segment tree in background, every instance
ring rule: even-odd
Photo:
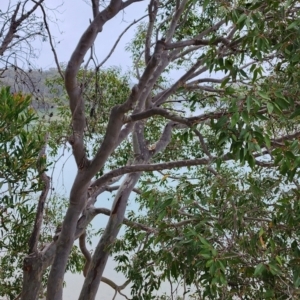
[[[70,122],[62,122],[63,126],[52,124],[48,145],[56,145],[68,134],[78,171],[69,196],[69,203],[63,222],[54,239],[43,248],[38,247],[39,234],[33,231],[35,243],[24,260],[24,269],[22,299],[37,299],[44,274],[49,267],[47,278],[47,299],[62,299],[63,278],[75,239],[80,238],[80,247],[86,259],[84,270],[85,279],[79,299],[95,299],[101,279],[120,293],[124,286],[118,286],[102,276],[109,254],[113,252],[118,262],[117,269],[126,275],[133,299],[153,299],[162,282],[170,282],[170,299],[179,291],[175,284],[182,284],[183,297],[190,292],[197,299],[285,299],[298,297],[300,284],[298,223],[299,171],[299,103],[297,95],[299,88],[299,5],[297,1],[161,1],[149,0],[146,18],[135,20],[131,26],[137,23],[136,35],[128,47],[132,54],[133,66],[130,79],[136,83],[130,87],[128,78],[114,69],[104,70],[105,60],[98,65],[95,55],[94,43],[98,35],[118,13],[135,4],[134,0],[125,1],[113,0],[100,9],[99,1],[91,0],[93,19],[82,36],[64,71],[57,64],[60,77],[49,82],[54,87],[62,81],[68,98],[60,95],[61,107],[68,99],[70,112],[62,107],[62,114],[70,116]],[[92,257],[85,247],[86,227],[97,214],[108,214],[109,219]],[[96,198],[106,190],[116,191],[111,210],[98,207]],[[125,214],[129,196],[137,193],[135,200],[141,209]],[[126,226],[125,236],[116,239],[122,224]],[[36,220],[42,220],[43,214],[37,209]],[[87,53],[89,58],[83,67],[82,62]],[[42,3],[33,2],[44,12]]]

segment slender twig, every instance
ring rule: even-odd
[[[47,20],[47,18],[45,10],[42,4],[41,5],[41,1],[38,2],[34,0],[31,0],[35,3],[39,5],[42,11],[43,15],[43,19],[47,33],[48,33],[49,42],[51,47],[52,53],[53,51],[54,58],[56,65],[58,71],[62,79],[64,80],[64,75],[60,67],[57,54],[55,50],[52,38],[49,27]]]
[[[133,25],[139,22],[147,16],[148,15],[145,15],[143,16],[137,20],[135,20],[124,29],[124,30],[119,36],[109,53],[101,63],[97,65],[97,69],[101,68],[104,64],[110,57],[114,51],[122,37]]]

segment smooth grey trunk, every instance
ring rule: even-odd
[[[133,173],[128,175],[127,175],[115,198],[113,206],[109,220],[105,230],[96,248],[80,295],[79,300],[91,300],[95,299],[104,270],[109,256],[110,251],[110,247],[114,242],[119,232],[121,226],[123,222],[128,200],[129,196],[139,179],[142,173]]]
[[[43,267],[42,256],[38,253],[33,253],[25,258],[24,260],[23,267],[23,284],[22,291],[21,300],[36,300],[39,298],[39,294],[41,286],[43,271]]]
[[[33,253],[28,255],[24,260],[23,271],[23,292],[21,296],[21,300],[34,300],[38,299],[39,290],[41,286],[42,276],[45,271],[53,262],[57,247],[57,241],[53,241],[46,246],[43,250],[37,253]],[[82,235],[86,227],[92,220],[97,214],[94,207],[89,207],[85,212],[79,220],[78,219],[75,235],[75,239]]]
[[[86,192],[88,187],[89,181],[82,179],[83,174],[78,174],[75,180],[70,196],[70,204],[63,222],[62,230],[57,242],[56,253],[49,276],[47,290],[47,300],[62,300],[63,284],[66,264],[72,247],[75,239],[76,227],[79,217],[82,212],[86,202],[87,196]],[[77,185],[76,183],[80,182],[82,181],[83,185]]]

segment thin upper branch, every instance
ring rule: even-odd
[[[177,7],[176,8],[172,18],[171,23],[168,30],[166,34],[166,42],[168,43],[172,38],[178,25],[178,22],[185,8],[187,3],[188,3],[188,0],[182,0],[179,6]]]
[[[45,0],[41,0],[34,3],[36,4],[26,13],[22,13],[20,17],[17,20],[17,15],[18,15],[21,4],[21,2],[18,2],[10,20],[10,25],[8,30],[0,46],[0,56],[3,56],[4,53],[8,48],[13,39],[18,37],[14,34],[18,31],[19,26],[22,25],[22,22],[29,18],[44,1]]]
[[[148,6],[149,23],[148,25],[146,37],[145,42],[145,64],[147,65],[151,57],[150,53],[151,43],[151,39],[156,18],[158,10],[158,5],[157,0],[151,0],[149,5]]]
[[[48,34],[49,41],[52,52],[53,52],[54,58],[56,65],[58,71],[62,79],[64,80],[64,75],[61,69],[58,58],[57,54],[55,50],[54,45],[50,31],[49,26],[47,20],[47,16],[44,8],[42,4],[33,0],[32,0],[33,2],[38,4],[42,11],[44,24],[47,32]]]
[[[99,6],[100,0],[91,0],[92,4],[93,18],[95,19],[98,14],[100,10],[99,11]]]
[[[102,67],[104,64],[110,57],[114,51],[118,44],[121,39],[126,32],[135,24],[139,22],[147,16],[148,15],[145,15],[140,18],[136,20],[135,20],[124,29],[124,30],[119,36],[109,53],[97,67],[98,69]]]
[[[144,224],[132,221],[126,218],[125,217],[123,223],[128,226],[132,228],[134,228],[150,233],[156,233],[157,231],[156,229],[145,225]],[[104,208],[95,208],[95,212],[98,214],[103,214],[109,216],[111,215],[111,210]]]

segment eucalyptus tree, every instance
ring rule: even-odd
[[[112,0],[101,8],[98,0],[91,0],[93,19],[81,37],[64,71],[60,71],[68,97],[70,122],[60,131],[52,132],[52,138],[59,140],[63,131],[68,134],[78,171],[69,196],[69,204],[61,227],[53,241],[42,249],[32,248],[29,256],[24,259],[24,275],[22,299],[37,299],[43,273],[50,267],[47,286],[47,299],[62,299],[63,281],[68,259],[75,239],[80,238],[80,245],[87,262],[84,269],[85,279],[79,299],[95,299],[101,279],[111,285],[117,294],[124,286],[118,286],[102,276],[110,253],[115,251],[119,271],[123,272],[131,283],[133,299],[153,299],[153,294],[165,280],[170,282],[172,296],[174,283],[182,281],[184,293],[195,292],[197,298],[222,299],[260,297],[278,299],[297,297],[299,292],[298,201],[299,103],[297,99],[299,80],[299,6],[298,1],[172,1],[149,1],[145,21],[141,13],[135,36],[127,49],[132,52],[134,85],[130,88],[125,78],[112,81],[98,74],[106,74],[103,64],[96,61],[94,45],[96,38],[109,25],[109,21],[129,6],[135,6],[137,1]],[[97,214],[107,214],[110,218],[91,257],[85,246],[86,227]],[[116,191],[110,211],[97,206],[97,197],[105,190]],[[138,194],[136,200],[142,210],[140,214],[133,212],[124,218],[129,197],[132,192]],[[116,240],[122,223],[129,227],[123,238]],[[106,88],[104,82],[114,82],[112,88]],[[87,144],[94,137],[96,141],[91,148]],[[82,62],[88,53],[88,60],[83,67]],[[121,180],[121,186],[112,185]],[[94,72],[88,67],[94,65]]]

